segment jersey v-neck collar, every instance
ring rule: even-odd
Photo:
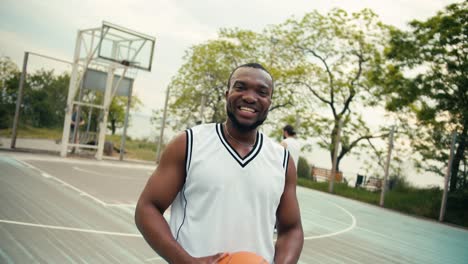
[[[223,128],[221,123],[217,123],[216,126],[216,132],[221,142],[232,157],[238,162],[241,167],[244,167],[249,163],[257,156],[261,149],[263,144],[263,134],[257,131],[256,140],[251,150],[245,157],[241,157],[237,151],[230,145],[224,133]]]

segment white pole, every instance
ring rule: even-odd
[[[452,136],[451,147],[449,157],[447,170],[445,175],[445,179],[443,195],[441,205],[439,219],[440,222],[443,222],[446,209],[447,197],[449,180],[450,180],[453,157],[456,141],[457,133],[453,131]]]
[[[98,146],[97,151],[95,156],[97,160],[102,160],[104,146],[105,142],[105,138],[107,126],[107,120],[109,111],[109,107],[112,101],[113,85],[115,66],[113,62],[109,66],[107,75],[106,86],[104,94],[103,111],[102,119],[99,125],[99,129]],[[117,50],[115,42],[112,47],[112,56],[115,57]]]
[[[61,145],[61,149],[60,156],[65,157],[67,153],[69,141],[71,120],[72,116],[73,106],[73,101],[76,91],[78,87],[79,71],[78,70],[79,66],[81,45],[82,37],[82,32],[78,31],[76,40],[72,71],[70,79],[69,87],[68,91],[67,102],[65,111],[64,124]]]
[[[132,87],[131,85],[130,90],[128,97],[126,110],[124,124],[123,133],[121,141],[120,152],[119,160],[122,161],[124,157],[125,147],[127,130],[129,117],[129,111],[131,106],[132,92]]]
[[[393,147],[393,141],[394,131],[394,127],[392,126],[389,136],[389,141],[387,157],[385,166],[384,171],[384,178],[382,183],[380,201],[380,206],[383,207],[384,205],[384,199],[385,193],[387,186],[387,180],[389,172],[390,162],[391,158],[391,154]]]

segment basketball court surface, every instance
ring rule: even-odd
[[[135,226],[133,218],[136,200],[155,166],[151,164],[66,158],[36,154],[26,154],[0,151],[0,263],[166,263],[146,243]],[[299,263],[468,263],[468,230],[412,217],[355,201],[299,187],[297,191],[300,205],[305,236],[304,248]]]

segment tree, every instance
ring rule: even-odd
[[[49,128],[56,127],[60,127],[63,123],[64,111],[69,80],[68,72],[57,75],[52,71],[48,71],[41,69],[33,73],[27,74],[24,85],[24,94],[21,111],[22,111],[21,119],[23,124],[30,125],[37,127],[45,127]],[[12,125],[12,117],[14,116],[20,77],[21,73],[13,62],[7,56],[0,58],[0,78],[1,82],[0,109],[0,128],[6,128]]]
[[[127,96],[114,96],[109,106],[108,116],[107,123],[107,128],[111,130],[111,134],[114,135],[117,129],[123,127],[125,119],[125,116],[128,100]],[[99,120],[101,120],[103,112],[101,110],[91,109],[85,106],[81,109],[83,115],[87,115],[87,119],[90,124],[88,124],[91,131],[97,131],[99,123]],[[88,90],[84,93],[82,101],[98,105],[102,105],[104,97],[102,91]],[[130,110],[138,110],[142,103],[140,99],[136,96],[132,96],[131,101]],[[129,116],[128,125],[132,124],[131,123],[131,116]]]
[[[281,79],[280,71],[273,65],[279,65],[279,58],[273,60],[272,56],[276,42],[268,33],[257,33],[252,31],[236,29],[222,29],[219,33],[219,38],[191,47],[186,53],[183,64],[169,85],[170,95],[168,117],[171,127],[175,130],[184,129],[201,121],[212,122],[221,122],[225,120],[225,92],[227,88],[227,82],[229,75],[234,68],[244,63],[255,61],[263,64],[269,69],[276,81]],[[277,85],[273,95],[274,103],[271,107],[271,111],[292,105],[290,91],[287,86]],[[152,118],[153,122],[158,123],[161,115],[160,111],[155,111]]]
[[[394,111],[406,110],[414,118],[417,129],[413,130],[414,126],[410,128],[413,148],[421,154],[422,160],[420,166],[425,169],[442,175],[446,171],[442,168],[447,164],[451,131],[457,131],[459,135],[451,170],[450,191],[454,192],[460,187],[464,188],[468,187],[466,168],[468,164],[466,151],[468,123],[468,65],[467,61],[468,53],[468,1],[450,5],[425,21],[419,21],[415,20],[409,23],[410,27],[409,31],[392,30],[391,44],[386,55],[393,60],[397,66],[393,71],[393,77],[389,79],[387,94],[389,94],[388,109]],[[400,74],[397,72],[412,70],[412,76]]]
[[[29,75],[26,77],[23,102],[23,119],[25,124],[43,128],[54,128],[63,126],[64,112],[69,82],[70,77],[68,73],[63,73],[59,75],[55,75],[53,70],[48,71],[41,69]]]
[[[120,96],[113,97],[113,99],[109,107],[108,126],[113,136],[115,133],[117,128],[122,128],[124,124],[128,98]],[[130,109],[136,110],[142,104],[140,99],[136,96],[132,96],[131,102]],[[130,117],[129,115],[128,125],[130,125]]]
[[[0,129],[6,128],[12,125],[12,117],[14,116],[15,108],[16,96],[15,92],[18,88],[19,80],[20,73],[15,63],[8,57],[0,57]]]
[[[386,136],[389,132],[381,131],[373,132],[364,121],[360,112],[366,107],[374,107],[380,105],[376,96],[381,88],[375,80],[375,76],[386,63],[383,52],[388,40],[390,28],[382,24],[371,10],[366,9],[350,15],[341,9],[334,9],[326,15],[322,15],[316,11],[307,14],[301,19],[290,19],[272,30],[280,40],[281,49],[289,49],[289,57],[287,81],[290,88],[296,90],[296,100],[308,105],[309,110],[315,112],[315,116],[308,123],[312,135],[319,139],[319,146],[329,150],[331,160],[337,145],[335,141],[340,119],[343,123],[341,142],[342,146],[337,158],[337,170],[341,160],[368,140]]]

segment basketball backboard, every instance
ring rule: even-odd
[[[131,67],[147,71],[151,71],[152,62],[155,42],[155,38],[117,25],[106,22],[103,22],[100,37],[100,44],[98,48],[98,57],[107,60],[122,64]]]

